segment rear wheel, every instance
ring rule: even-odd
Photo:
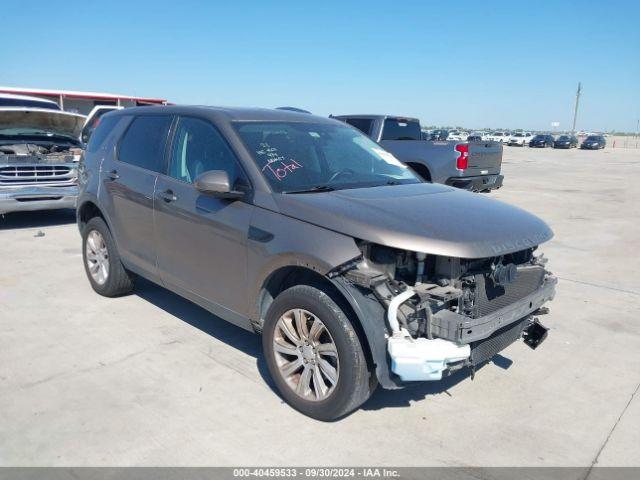
[[[83,231],[83,257],[86,274],[94,291],[106,297],[112,297],[130,293],[133,289],[135,277],[125,269],[120,259],[115,243],[108,227],[101,217],[93,217],[86,225]]]
[[[312,286],[298,285],[284,291],[274,301],[268,311],[263,328],[263,349],[269,371],[282,396],[292,407],[313,418],[325,421],[334,420],[356,409],[370,396],[370,374],[362,346],[355,330],[343,311],[325,292]]]

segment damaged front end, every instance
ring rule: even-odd
[[[356,289],[364,303],[376,302],[383,308],[386,322],[385,329],[386,353],[392,374],[388,377],[396,383],[411,381],[438,380],[456,370],[467,366],[474,369],[521,337],[531,348],[536,348],[546,337],[547,329],[540,324],[535,316],[547,312],[543,305],[554,298],[557,279],[545,269],[546,260],[542,255],[534,255],[535,247],[494,257],[475,259],[454,258],[400,250],[362,241],[358,245],[362,253],[360,258],[331,272],[330,277],[340,277],[349,288]]]
[[[75,208],[78,193],[77,166],[82,151],[80,142],[78,137],[84,121],[84,116],[58,110],[26,107],[2,107],[0,111],[0,214],[19,211],[27,211],[64,208]]]
[[[80,149],[45,147],[37,145],[13,145],[0,145],[0,214],[18,211],[42,210],[60,208],[75,208],[78,191],[78,161],[80,157]]]

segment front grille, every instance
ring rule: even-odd
[[[507,306],[533,293],[540,288],[544,279],[545,271],[543,267],[538,265],[530,265],[518,267],[516,277],[513,282],[503,285],[498,285],[486,274],[481,274],[475,275],[475,317],[481,317],[487,315]]]
[[[60,165],[13,165],[11,166],[4,166],[0,167],[0,184],[5,184],[48,183],[63,182],[68,181],[72,169],[68,166]]]
[[[519,339],[528,321],[528,317],[501,328],[485,339],[471,343],[471,351],[470,362],[474,367],[491,359],[498,353],[514,342]]]

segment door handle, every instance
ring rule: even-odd
[[[116,170],[112,170],[108,172],[107,173],[106,175],[108,179],[113,180],[119,179],[120,177]]]
[[[178,198],[170,189],[162,192],[158,193],[158,197],[165,201],[167,203],[173,202],[177,200]]]

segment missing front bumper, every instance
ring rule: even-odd
[[[449,310],[443,310],[438,312],[433,316],[432,329],[434,336],[461,344],[472,343],[486,338],[503,327],[526,317],[540,309],[544,304],[554,298],[557,281],[556,277],[548,275],[544,280],[540,288],[534,292],[492,313],[476,318],[471,318]]]

